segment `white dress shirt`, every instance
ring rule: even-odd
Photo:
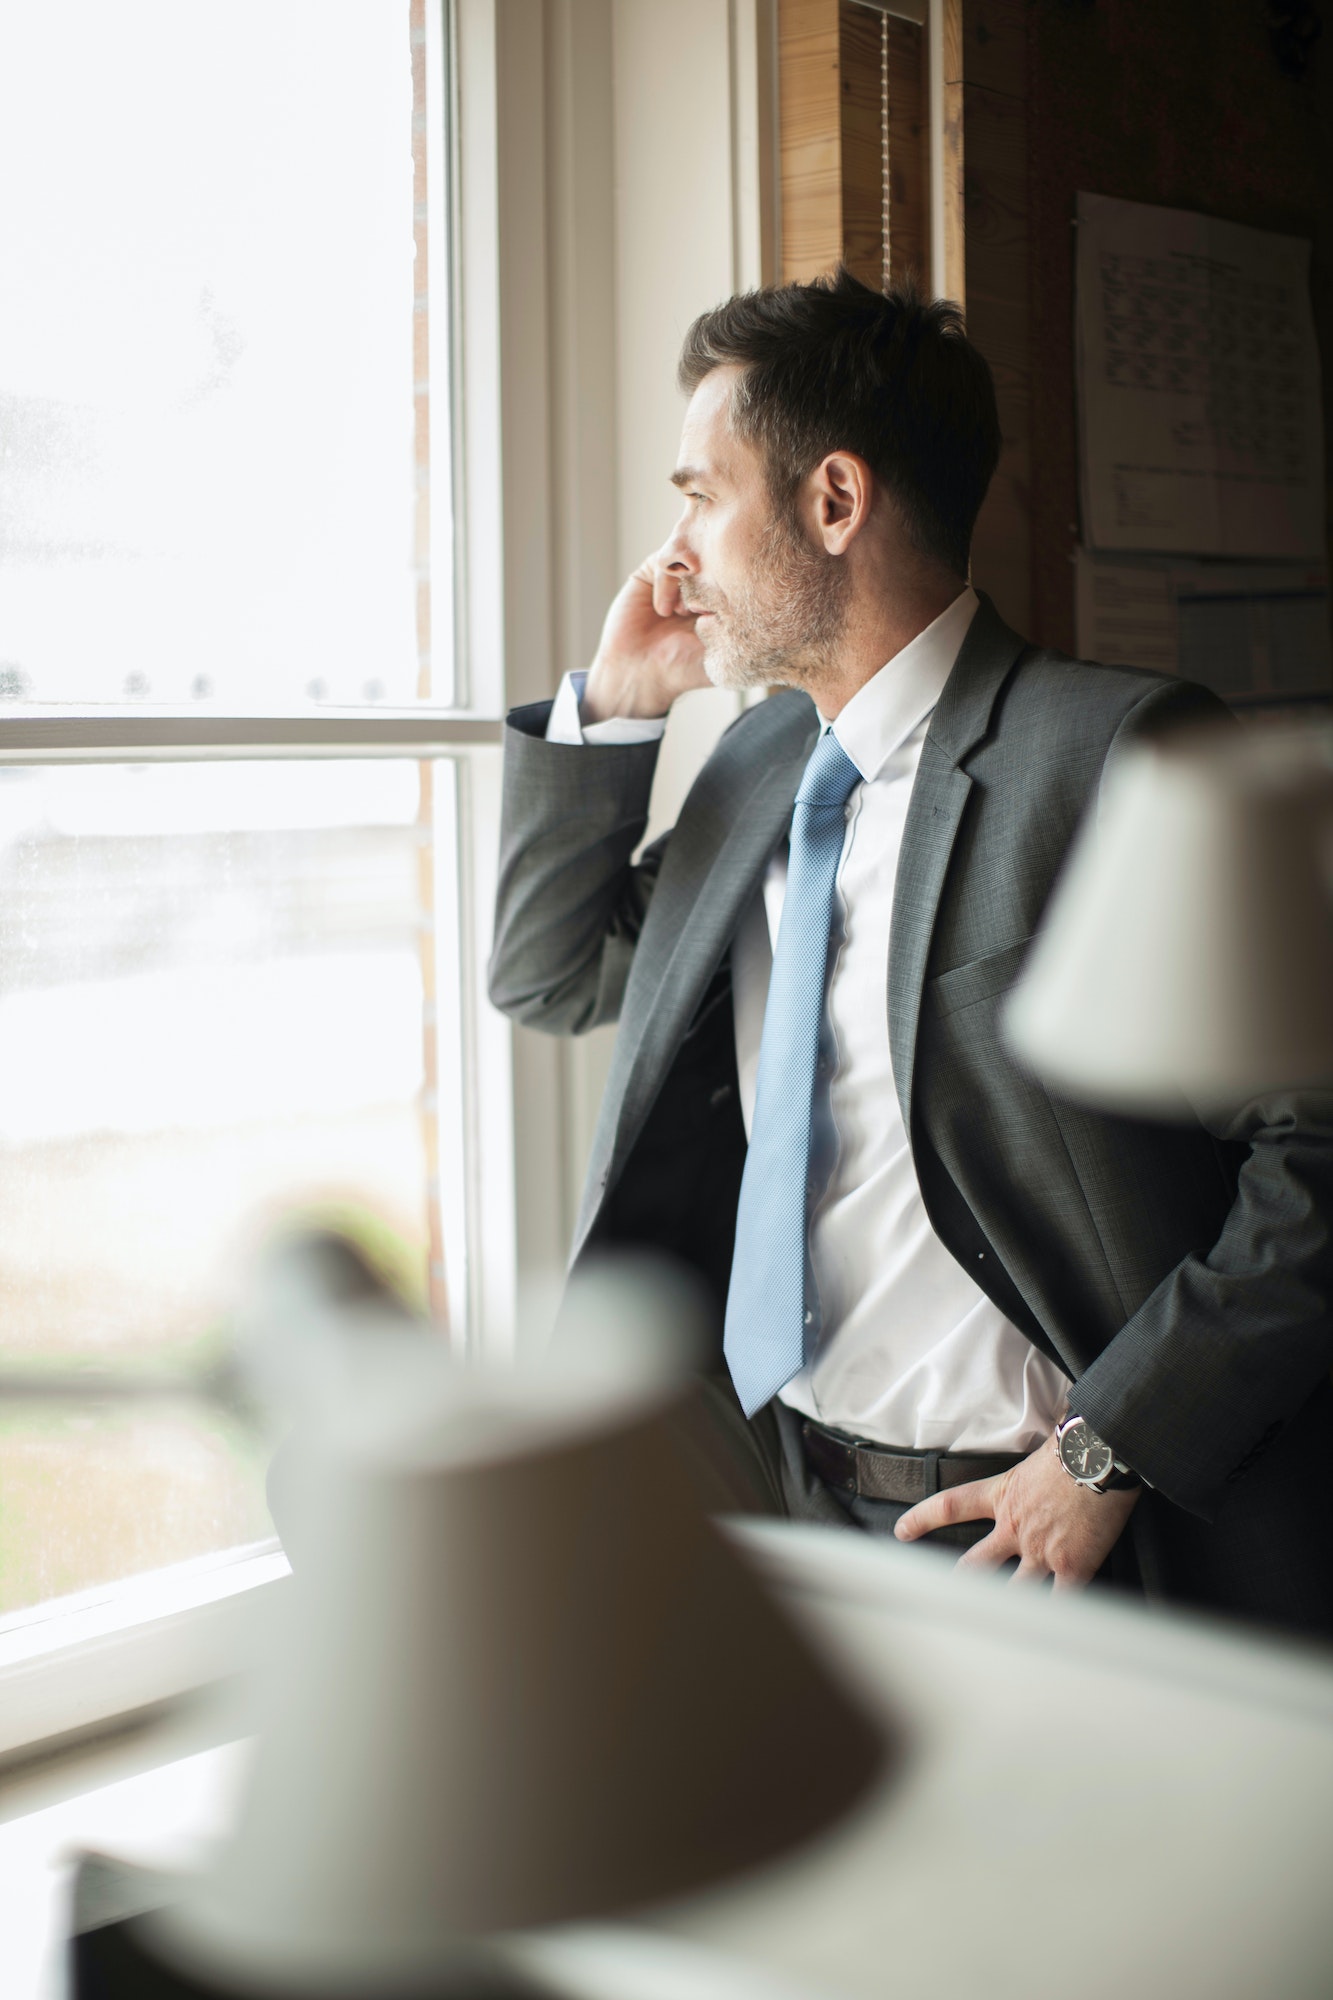
[[[824,1044],[829,1054],[816,1084],[812,1156],[827,1173],[812,1209],[809,1248],[821,1319],[813,1358],[780,1393],[787,1404],[830,1426],[888,1446],[934,1450],[1025,1451],[1036,1447],[1064,1411],[1068,1379],[1003,1316],[934,1234],[922,1201],[892,1073],[887,1002],[891,913],[897,864],[910,797],[929,721],[978,604],[970,587],[849,700],[831,727],[863,779],[847,800]],[[784,847],[742,919],[732,950],[733,999],[742,1113],[750,1130],[764,1009],[787,876]],[[548,741],[641,742],[660,734],[664,724],[620,717],[580,730],[578,712],[583,676],[567,676],[549,718]]]

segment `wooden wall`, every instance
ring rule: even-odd
[[[970,331],[995,372],[1004,452],[974,538],[973,577],[1020,632],[1067,650],[1074,649],[1074,550],[1079,536],[1073,322],[1073,223],[1078,190],[1190,209],[1313,239],[1312,296],[1325,367],[1326,465],[1333,400],[1327,376],[1333,352],[1333,18],[1301,81],[1283,74],[1272,45],[1269,14],[1261,0],[945,0],[944,75],[948,170],[962,178],[961,198],[946,203],[946,257],[935,288],[964,302]],[[780,0],[783,265],[787,277],[810,277],[845,256],[872,283],[875,255],[873,105],[848,101],[839,65],[840,39],[850,32],[844,0]]]
[[[1028,87],[1028,25],[1026,0],[962,0],[962,31],[956,54],[961,80],[964,174],[964,260],[968,332],[990,362],[995,379],[1003,441],[1001,462],[976,527],[973,546],[972,578],[1016,629],[1027,634],[1033,627],[1033,322],[1031,306]]]
[[[1313,239],[1312,294],[1324,366],[1324,414],[1327,467],[1333,351],[1333,9],[1304,79],[1284,76],[1273,51],[1265,9],[1259,0],[1030,0],[1025,8],[1028,46],[1028,248],[1030,292],[1031,635],[1070,650],[1074,639],[1072,554],[1078,537],[1073,324],[1073,214],[1077,190],[1211,213],[1238,222]],[[999,367],[1004,355],[980,325],[977,336]],[[968,126],[969,172],[980,137]],[[978,0],[969,11],[979,25],[989,10]]]

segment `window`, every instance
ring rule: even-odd
[[[447,17],[438,0],[235,0],[223,11],[162,0],[70,0],[61,9],[11,8],[0,21],[0,247],[8,304],[0,322],[0,1365],[6,1371],[190,1367],[210,1355],[247,1247],[279,1216],[336,1219],[397,1269],[460,1345],[482,1336],[487,1106],[498,1043],[478,1004],[496,785],[498,698],[457,643]],[[205,1404],[48,1405],[0,1402],[0,1614],[268,1534],[256,1444]]]

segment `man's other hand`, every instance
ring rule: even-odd
[[[581,704],[582,721],[591,724],[614,716],[663,717],[679,694],[709,685],[704,666],[704,649],[695,632],[695,617],[682,606],[677,581],[653,555],[637,568],[618,593],[607,614],[595,660],[589,670]]]
[[[994,1520],[994,1529],[959,1558],[958,1568],[993,1569],[1018,1558],[1014,1581],[1042,1581],[1049,1577],[1057,1590],[1083,1587],[1096,1575],[1124,1528],[1141,1491],[1138,1487],[1099,1493],[1080,1487],[1062,1467],[1049,1440],[1007,1473],[945,1490],[915,1505],[899,1520],[895,1532],[899,1540],[912,1541],[938,1528],[975,1520]]]

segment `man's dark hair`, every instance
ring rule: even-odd
[[[691,393],[716,366],[738,364],[743,370],[732,400],[731,421],[736,433],[761,449],[775,503],[789,513],[802,480],[830,452],[846,449],[863,458],[897,503],[913,546],[966,577],[973,525],[999,457],[1000,432],[992,378],[986,361],[967,339],[961,312],[950,300],[924,301],[911,281],[877,293],[840,268],[829,277],[740,294],[695,320],[684,339],[678,373],[681,388]]]

